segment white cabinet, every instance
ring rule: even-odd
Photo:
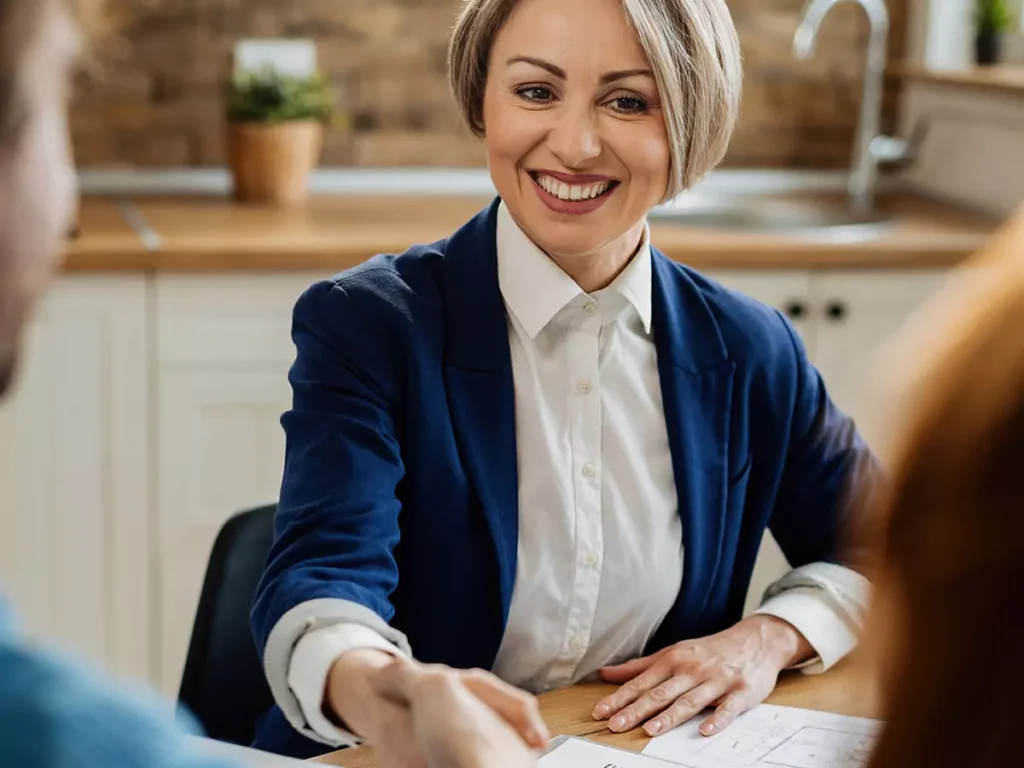
[[[725,271],[709,273],[711,277],[731,288],[751,296],[787,314],[804,341],[811,360],[819,370],[833,400],[854,419],[861,433],[870,445],[879,445],[885,434],[882,418],[885,388],[875,363],[884,343],[903,326],[918,307],[939,290],[947,275],[944,270],[825,271],[812,273],[794,270],[789,272]],[[759,555],[747,600],[747,611],[756,607],[765,588],[789,568],[775,540],[768,534]]]
[[[283,468],[284,436],[278,420],[291,403],[287,373],[295,352],[290,340],[291,311],[299,294],[317,278],[312,275],[263,276],[167,277],[156,281],[157,369],[158,412],[155,439],[158,458],[156,503],[160,560],[159,599],[159,686],[167,693],[177,692],[198,599],[212,544],[222,524],[234,513],[277,500]]]
[[[130,679],[151,679],[152,577],[153,573],[149,484],[150,453],[146,283],[143,277],[75,278],[60,279],[28,331],[19,379],[12,397],[0,410],[0,486],[5,494],[0,509],[0,590],[8,594],[31,634],[64,645]]]
[[[812,359],[820,371],[834,401],[855,420],[861,433],[870,445],[879,446],[886,435],[882,421],[886,383],[878,363],[878,356],[885,342],[903,327],[914,312],[939,290],[946,279],[948,272],[936,270],[892,271],[881,272],[825,272],[813,279],[811,305],[814,309],[816,330]]]

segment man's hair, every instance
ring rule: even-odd
[[[0,145],[9,143],[17,136],[18,131],[26,116],[27,95],[25,91],[23,66],[24,58],[28,55],[45,18],[52,9],[54,0],[0,0]]]
[[[29,92],[26,84],[25,63],[46,24],[58,22],[58,14],[69,14],[86,37],[91,37],[100,31],[103,19],[103,0],[0,0],[0,145],[8,144],[16,138],[20,128],[26,118]]]

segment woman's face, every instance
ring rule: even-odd
[[[623,247],[633,252],[638,225],[667,192],[670,164],[670,149],[656,83],[643,50],[622,9],[621,0],[520,0],[492,46],[484,104],[484,119],[490,171],[500,196],[531,239],[550,255],[571,258]]]

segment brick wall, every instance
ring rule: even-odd
[[[447,36],[460,0],[108,0],[118,37],[97,43],[89,71],[80,78],[71,110],[77,160],[84,167],[125,166],[207,166],[223,164],[221,85],[229,70],[232,45],[240,38],[309,36],[318,40],[321,65],[339,85],[352,128],[328,132],[323,165],[398,166],[427,165],[470,166],[483,164],[481,147],[460,127],[445,84],[444,67]],[[857,117],[867,24],[860,9],[851,4],[838,7],[826,22],[817,58],[809,64],[795,61],[789,47],[804,0],[728,0],[744,43],[747,77],[741,124],[727,161],[729,165],[752,167],[838,167],[848,164]],[[893,56],[898,55],[904,35],[906,0],[888,0],[893,13]],[[896,93],[888,94],[887,120],[891,126]]]

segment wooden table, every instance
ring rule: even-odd
[[[807,676],[797,673],[785,674],[767,703],[804,708],[862,717],[877,717],[879,713],[877,693],[872,682],[873,676],[863,663],[848,660],[822,676]],[[615,690],[614,686],[599,684],[584,684],[546,694],[539,697],[542,713],[552,735],[584,736],[599,742],[638,752],[644,748],[649,740],[639,728],[624,734],[615,734],[608,731],[605,723],[595,722],[591,717],[592,710],[602,698]],[[373,750],[367,746],[356,749],[339,751],[319,758],[317,762],[353,768],[376,768],[377,763]]]

